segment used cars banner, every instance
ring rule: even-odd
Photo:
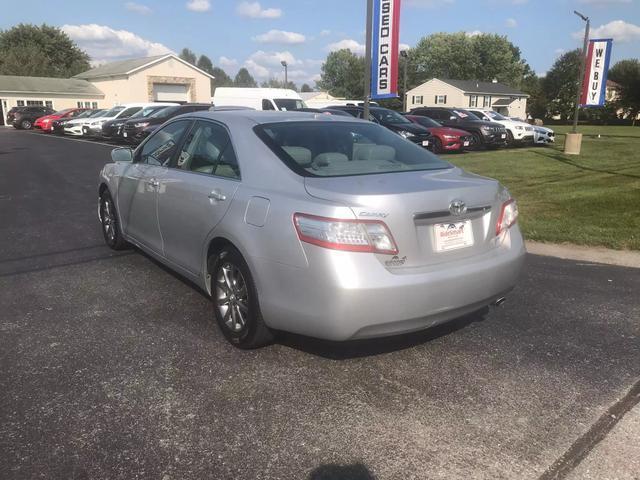
[[[400,6],[401,0],[373,0],[372,57],[371,82],[372,88],[371,99],[394,98],[398,96],[398,70]]]
[[[583,87],[580,101],[580,105],[584,107],[594,107],[603,106],[605,102],[606,84],[612,46],[612,39],[592,39],[589,43],[586,60],[586,68],[583,83]]]

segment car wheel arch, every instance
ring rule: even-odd
[[[205,265],[205,287],[208,294],[211,295],[212,291],[211,286],[211,276],[209,259],[214,255],[216,255],[226,247],[230,247],[238,251],[246,259],[247,258],[243,251],[233,242],[227,238],[222,236],[216,236],[209,241],[208,244],[204,261]]]

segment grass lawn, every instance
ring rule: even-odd
[[[569,243],[585,245],[603,246],[611,248],[640,250],[640,127],[581,126],[578,131],[584,134],[581,156],[563,155],[564,135],[572,127],[552,126],[557,135],[556,144],[549,147],[533,147],[474,152],[458,155],[445,155],[445,159],[469,171],[500,180],[518,201],[520,212],[519,222],[527,239],[553,243]]]

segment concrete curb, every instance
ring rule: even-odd
[[[602,247],[591,247],[569,244],[550,244],[532,241],[526,241],[526,248],[529,253],[539,255],[556,257],[566,259],[598,263],[621,266],[625,267],[640,268],[640,252],[636,251],[607,249]]]

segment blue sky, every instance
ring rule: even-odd
[[[289,61],[289,78],[300,84],[305,81],[312,84],[328,51],[345,45],[360,52],[364,47],[364,15],[366,0],[263,0],[259,2],[234,0],[58,0],[54,2],[41,0],[22,1],[0,0],[0,28],[5,29],[20,22],[53,24],[61,27],[98,62],[158,54],[187,47],[199,54],[205,54],[231,75],[244,65],[259,80],[271,77],[282,78],[281,59]],[[522,50],[523,56],[538,74],[545,74],[560,53],[581,45],[582,21],[571,12],[576,8],[591,17],[595,37],[614,37],[613,60],[640,57],[640,0],[402,0],[401,43],[413,46],[422,36],[437,32],[484,32],[505,35]]]

